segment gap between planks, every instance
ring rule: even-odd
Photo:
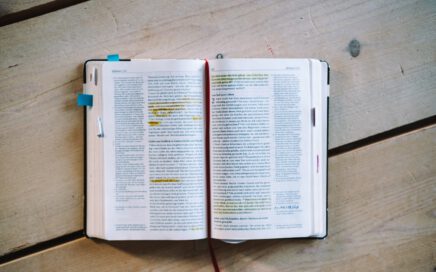
[[[8,25],[29,19],[62,9],[81,3],[88,1],[89,0],[55,0],[26,9],[15,12],[8,14],[6,14],[0,17],[0,27]]]

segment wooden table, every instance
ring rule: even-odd
[[[144,271],[153,270],[208,271],[212,269],[205,242],[114,242],[94,241],[79,236],[83,226],[83,111],[75,105],[76,94],[81,91],[82,63],[89,58],[103,58],[110,53],[118,53],[125,58],[214,58],[218,52],[227,57],[313,57],[327,60],[331,64],[329,210],[329,237],[324,240],[281,240],[251,241],[236,246],[215,241],[216,254],[222,269],[228,271],[432,271],[436,265],[436,64],[436,1],[366,1],[362,0],[304,1],[132,1],[102,0],[86,2],[0,28],[0,254],[4,260],[15,259],[0,265],[0,271]],[[354,38],[362,45],[358,57],[350,56],[348,44]]]

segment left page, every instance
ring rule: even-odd
[[[207,237],[206,208],[205,152],[204,119],[205,62],[201,60],[139,60],[128,62],[104,62],[102,70],[103,99],[104,159],[104,204],[105,237],[109,240],[180,240],[201,239]]]

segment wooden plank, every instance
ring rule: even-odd
[[[0,0],[0,17],[3,16],[14,13],[18,12],[38,6],[44,4],[45,4],[50,2],[54,0],[16,0],[12,1],[8,0]]]
[[[330,160],[329,193],[329,236],[324,240],[276,240],[252,241],[237,245],[232,245],[216,242],[216,252],[221,268],[227,271],[279,271],[283,270],[308,271],[427,271],[433,270],[436,232],[435,210],[436,168],[436,126],[391,139],[340,155]],[[153,242],[149,241],[129,242],[114,242],[94,241],[83,238],[0,266],[0,271],[52,271],[61,268],[71,271],[133,271],[146,270],[211,271],[211,265],[204,242]]]
[[[361,0],[321,2],[313,1],[199,1],[131,1],[127,3],[112,0],[87,2],[22,22],[0,28],[0,155],[0,180],[2,188],[0,195],[0,255],[77,230],[82,229],[83,136],[82,111],[75,106],[75,93],[81,89],[81,63],[88,58],[104,57],[108,53],[119,52],[123,57],[140,58],[213,58],[218,52],[228,57],[314,57],[328,60],[332,67],[332,85],[330,125],[330,144],[334,147],[436,114],[436,96],[434,92],[436,66],[434,56],[436,6],[433,1],[365,1]],[[363,49],[358,57],[352,58],[346,48],[352,38],[360,40]]]

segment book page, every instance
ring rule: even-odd
[[[219,239],[259,239],[309,236],[312,232],[311,155],[311,127],[310,64],[308,60],[266,59],[225,59],[210,61],[210,101],[211,119],[210,123],[212,212],[212,237]]]
[[[103,66],[103,120],[104,136],[105,224],[106,238],[110,240],[181,240],[206,238],[206,216],[205,187],[204,116],[205,62],[201,60],[144,60],[127,62],[105,62]]]

